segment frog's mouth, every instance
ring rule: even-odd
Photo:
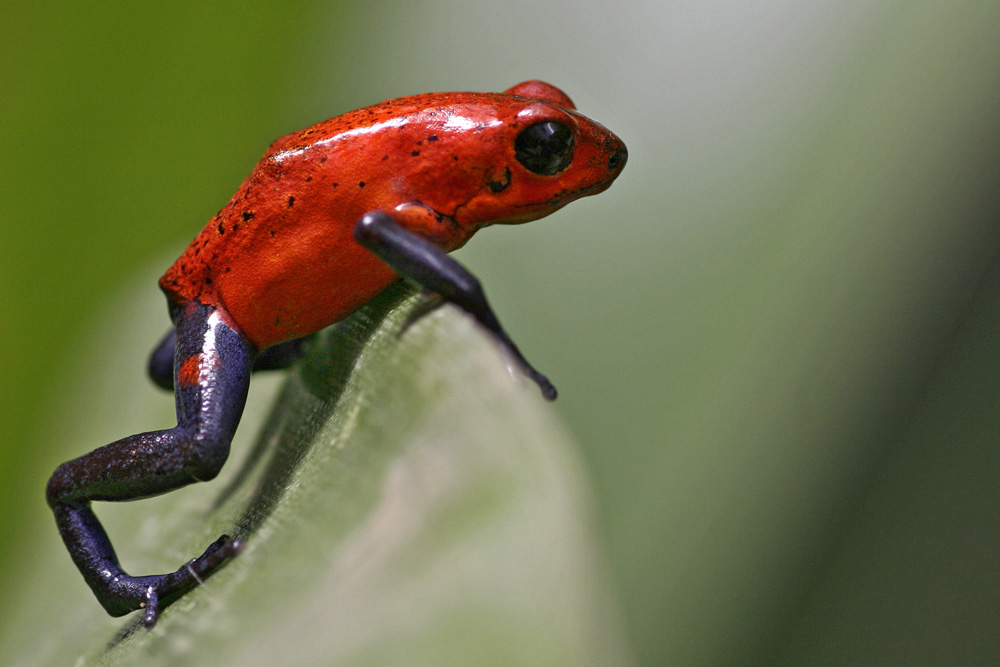
[[[571,199],[566,201],[590,195],[598,194],[608,189],[614,181],[617,174],[614,177],[601,181],[600,181],[577,191],[571,195]]]
[[[610,178],[579,189],[562,191],[543,201],[516,205],[516,208],[525,208],[529,209],[548,208],[554,210],[582,197],[598,194],[608,189],[614,180],[614,178]]]

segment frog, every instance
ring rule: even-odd
[[[143,499],[216,478],[225,463],[246,403],[252,372],[289,367],[304,353],[313,334],[346,318],[398,280],[407,280],[471,316],[551,401],[558,394],[549,379],[530,364],[501,325],[476,275],[448,254],[464,245],[477,230],[493,224],[522,224],[549,215],[574,200],[605,191],[621,173],[629,156],[624,143],[613,132],[578,112],[568,95],[548,83],[531,79],[499,93],[467,92],[431,93],[396,98],[331,118],[275,140],[226,205],[211,219],[159,281],[173,326],[153,351],[147,368],[154,383],[175,393],[177,426],[125,437],[58,466],[45,491],[63,542],[80,573],[108,615],[119,617],[142,609],[142,625],[153,628],[163,609],[206,580],[243,550],[245,538],[220,537],[203,552],[171,573],[135,576],[125,572],[91,503]]]

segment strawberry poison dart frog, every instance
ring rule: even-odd
[[[114,617],[144,608],[143,624],[154,626],[160,610],[205,579],[239,551],[242,542],[223,535],[198,557],[169,574],[132,576],[123,571],[108,537],[91,508],[92,501],[122,501],[150,497],[215,477],[223,466],[244,407],[252,370],[287,366],[298,356],[302,339],[350,314],[399,278],[407,278],[471,314],[521,366],[549,400],[556,396],[554,386],[522,357],[487,303],[477,278],[445,253],[461,247],[479,228],[493,224],[518,224],[546,216],[573,200],[606,190],[623,169],[628,154],[622,141],[604,127],[579,114],[565,93],[541,81],[528,81],[501,93],[425,94],[391,100],[325,121],[276,140],[229,202],[213,218],[160,280],[175,327],[152,353],[149,372],[156,383],[175,392],[178,424],[173,428],[129,436],[59,466],[47,485],[47,499],[72,559],[106,611]]]

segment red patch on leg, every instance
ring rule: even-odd
[[[188,386],[192,386],[198,384],[200,379],[201,354],[196,354],[189,357],[183,361],[177,375],[176,381],[179,385]]]

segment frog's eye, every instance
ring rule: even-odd
[[[571,162],[574,144],[573,132],[564,124],[553,121],[545,121],[529,126],[518,134],[515,140],[515,157],[521,164],[533,173],[547,176],[556,174],[566,168]]]

